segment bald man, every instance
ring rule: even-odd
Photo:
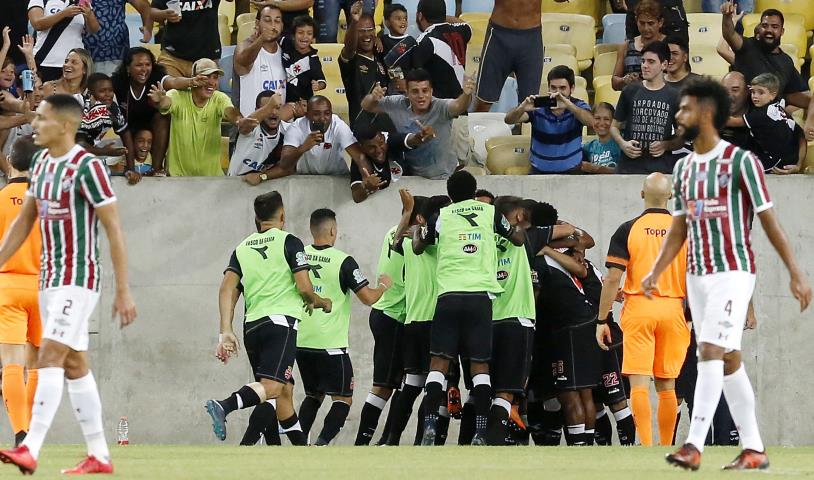
[[[736,71],[731,71],[722,79],[722,83],[728,93],[730,100],[730,116],[741,118],[748,112],[749,102],[749,92],[744,75],[740,72]],[[750,149],[750,137],[749,128],[745,126],[737,127],[732,127],[726,126],[721,131],[721,138],[743,149]]]
[[[645,296],[640,281],[648,273],[655,261],[662,243],[672,221],[672,216],[666,207],[673,194],[670,178],[660,173],[654,173],[646,177],[641,194],[646,208],[641,215],[622,224],[612,237],[606,261],[607,272],[601,294],[596,334],[599,345],[605,351],[611,343],[611,335],[608,323],[612,305],[624,276],[624,302],[621,318],[621,326],[623,333],[623,353],[622,374],[629,377],[631,388],[631,405],[641,444],[647,446],[653,445],[652,412],[649,397],[650,380],[654,378],[659,400],[658,407],[659,444],[672,445],[678,405],[675,390],[675,380],[679,375],[690,339],[690,329],[685,320],[683,312],[684,308],[686,267],[686,244],[682,247],[683,253],[678,255],[660,279],[658,286],[650,297]]]

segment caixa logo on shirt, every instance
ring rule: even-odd
[[[467,244],[462,247],[462,251],[465,253],[469,254],[473,254],[477,252],[478,251],[478,247],[476,245],[472,244]]]

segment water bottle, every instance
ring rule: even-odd
[[[30,69],[26,69],[21,72],[23,90],[25,93],[29,93],[33,92],[34,88],[34,78],[33,73]]]
[[[118,424],[117,429],[117,445],[129,445],[129,437],[128,439],[129,429],[127,416],[122,416]]]
[[[170,0],[166,2],[167,8],[167,9],[172,11],[176,13],[177,15],[182,16],[181,6],[180,4],[180,0]]]

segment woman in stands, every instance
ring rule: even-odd
[[[660,4],[653,0],[642,0],[636,5],[635,12],[636,22],[640,34],[624,43],[619,45],[617,57],[617,62],[612,80],[613,89],[619,91],[623,90],[625,86],[635,82],[641,81],[641,52],[644,47],[656,40],[663,40],[667,37],[661,32],[664,21]]]
[[[84,105],[83,95],[85,91],[88,77],[93,72],[93,63],[89,53],[83,48],[75,48],[70,50],[64,60],[61,74],[58,78],[48,81],[43,84],[43,96],[48,96],[56,94],[66,94],[74,96],[80,104]]]

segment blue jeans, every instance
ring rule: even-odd
[[[356,0],[316,0],[314,4],[314,19],[317,25],[316,39],[316,43],[337,43],[338,23],[340,7],[345,13],[346,19],[350,20],[350,7]],[[376,0],[363,0],[363,13],[373,14]]]
[[[720,13],[720,8],[724,0],[702,0],[702,8],[704,12],[711,13]],[[755,4],[755,0],[736,0],[738,11],[745,11],[748,13],[754,12]]]

